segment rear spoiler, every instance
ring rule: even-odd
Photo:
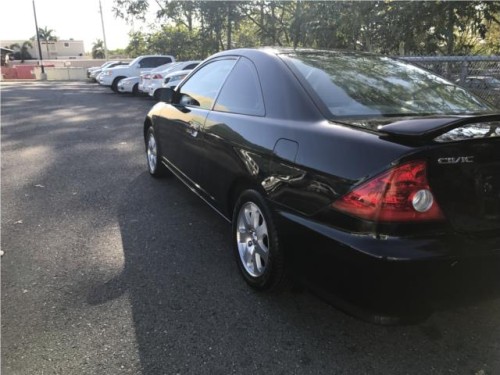
[[[474,116],[422,118],[416,119],[411,119],[399,121],[385,125],[379,126],[377,130],[384,135],[392,137],[408,139],[409,140],[425,140],[432,139],[451,130],[467,125],[474,124],[496,122],[500,122],[500,114],[484,115]]]

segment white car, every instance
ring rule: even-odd
[[[134,95],[140,94],[139,93],[139,88],[138,90],[139,81],[140,77],[136,76],[137,77],[131,77],[120,80],[117,86],[119,94],[120,93],[130,93]]]
[[[114,92],[118,92],[118,84],[121,79],[137,76],[139,76],[142,72],[150,70],[161,65],[175,61],[174,57],[167,55],[148,55],[144,56],[139,56],[127,65],[104,69],[97,79],[100,85],[111,87]]]
[[[150,81],[152,73],[161,71],[166,70],[171,67],[173,67],[179,63],[175,62],[172,62],[174,63],[168,63],[155,68],[149,71],[142,72],[139,77],[140,77],[139,84],[138,86],[139,92],[147,94],[148,92],[149,81]]]
[[[97,66],[95,66],[87,68],[87,78],[90,78],[90,73],[94,71],[99,69],[103,69],[109,67],[110,67],[111,64],[119,62],[117,61],[107,61],[102,64],[103,65]]]
[[[191,70],[195,68],[201,61],[186,61],[184,62],[179,62],[170,66],[163,70],[159,71],[151,70],[151,76],[145,88],[150,96],[157,99],[157,90],[162,87],[166,77],[170,73],[179,71],[184,70]]]
[[[87,69],[87,78],[92,81],[97,81],[97,76],[104,70],[102,69],[110,68],[121,65],[128,65],[128,62],[116,61],[109,61],[105,63],[98,67],[91,67]]]
[[[164,80],[162,87],[167,88],[174,88],[193,70],[191,69],[187,69],[189,70],[185,70],[177,71],[167,74]]]

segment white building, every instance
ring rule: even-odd
[[[67,59],[80,59],[85,56],[84,42],[80,40],[64,40],[50,41],[46,42],[40,39],[42,57],[44,60]],[[38,44],[36,40],[29,40],[33,47],[28,49],[28,51],[33,59],[39,59]],[[26,40],[1,40],[1,47],[10,48],[10,45],[17,44],[21,47]],[[17,49],[13,50],[17,52]]]

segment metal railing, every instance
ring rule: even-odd
[[[422,67],[466,88],[476,95],[500,109],[500,56],[413,56],[409,57],[398,57],[400,59]]]

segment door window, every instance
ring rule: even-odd
[[[179,104],[187,106],[196,106],[205,109],[211,109],[219,91],[224,81],[236,62],[236,59],[226,59],[222,60],[216,60],[204,66],[193,75],[190,78],[180,89],[179,95]]]

